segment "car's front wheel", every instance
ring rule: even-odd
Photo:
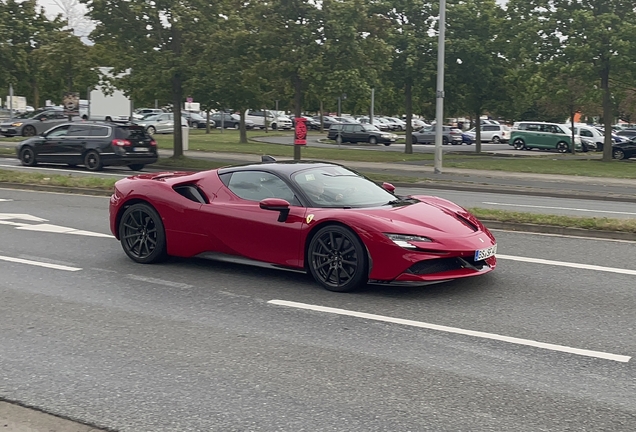
[[[316,281],[328,290],[338,292],[347,292],[360,287],[368,281],[367,268],[368,266],[366,252],[362,243],[354,232],[347,228],[339,225],[327,225],[319,230],[312,238],[308,248],[307,261],[310,272]]]
[[[23,129],[22,134],[24,137],[28,137],[35,136],[36,134],[36,130],[34,126],[30,125],[26,125]]]
[[[556,148],[559,153],[564,153],[568,152],[569,148],[568,144],[564,142],[559,142]]]
[[[499,137],[497,136],[493,136],[492,141],[491,139],[492,143],[499,144],[501,141]]]
[[[614,149],[612,154],[614,159],[621,160],[625,159],[625,154],[623,150],[619,149]]]
[[[378,140],[377,142],[377,137],[373,136],[372,136],[370,137],[369,138],[369,143],[373,145],[377,144]]]
[[[153,126],[148,126],[146,130],[149,135],[154,135],[156,132],[156,128]]]
[[[517,150],[521,150],[526,148],[525,142],[522,139],[518,138],[516,139],[515,139],[513,143],[513,147]]]
[[[32,147],[26,146],[20,152],[19,158],[21,162],[22,165],[30,167],[35,166],[37,163],[34,151]]]
[[[139,203],[133,205],[126,209],[122,216],[119,227],[119,238],[125,253],[134,261],[145,264],[157,262],[166,258],[166,240],[164,227],[161,218],[155,209],[149,205],[144,203]]]

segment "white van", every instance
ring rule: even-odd
[[[290,118],[286,116],[274,113],[273,111],[267,110],[256,110],[248,109],[245,113],[245,119],[253,122],[255,128],[265,129],[265,119],[267,118],[268,127],[275,130],[278,129],[292,129],[292,122]]]

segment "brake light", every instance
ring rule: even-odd
[[[122,147],[127,147],[132,145],[130,141],[129,140],[121,139],[115,139],[111,142],[113,146]]]
[[[157,143],[154,139],[150,141],[150,145],[154,147],[158,146],[157,145]]]

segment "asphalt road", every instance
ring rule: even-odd
[[[355,294],[336,294],[321,289],[305,275],[196,259],[173,259],[162,265],[138,265],[129,260],[108,231],[107,198],[0,190],[0,397],[95,425],[121,431],[502,431],[600,431],[632,431],[636,429],[635,292],[636,263],[631,258],[635,243],[498,232],[499,264],[495,272],[477,278],[420,288],[369,287]],[[338,309],[320,312],[315,305]],[[359,318],[355,311],[374,315]]]

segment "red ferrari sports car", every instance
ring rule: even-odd
[[[214,258],[307,271],[326,289],[340,292],[349,291],[367,283],[422,285],[484,274],[493,270],[496,264],[496,240],[484,225],[465,209],[447,200],[432,196],[397,196],[391,183],[380,185],[341,165],[319,162],[277,162],[266,156],[263,163],[229,167],[200,172],[174,172],[137,175],[118,181],[110,201],[110,224],[112,233],[120,240],[126,254],[140,264],[157,262],[168,256]]]

